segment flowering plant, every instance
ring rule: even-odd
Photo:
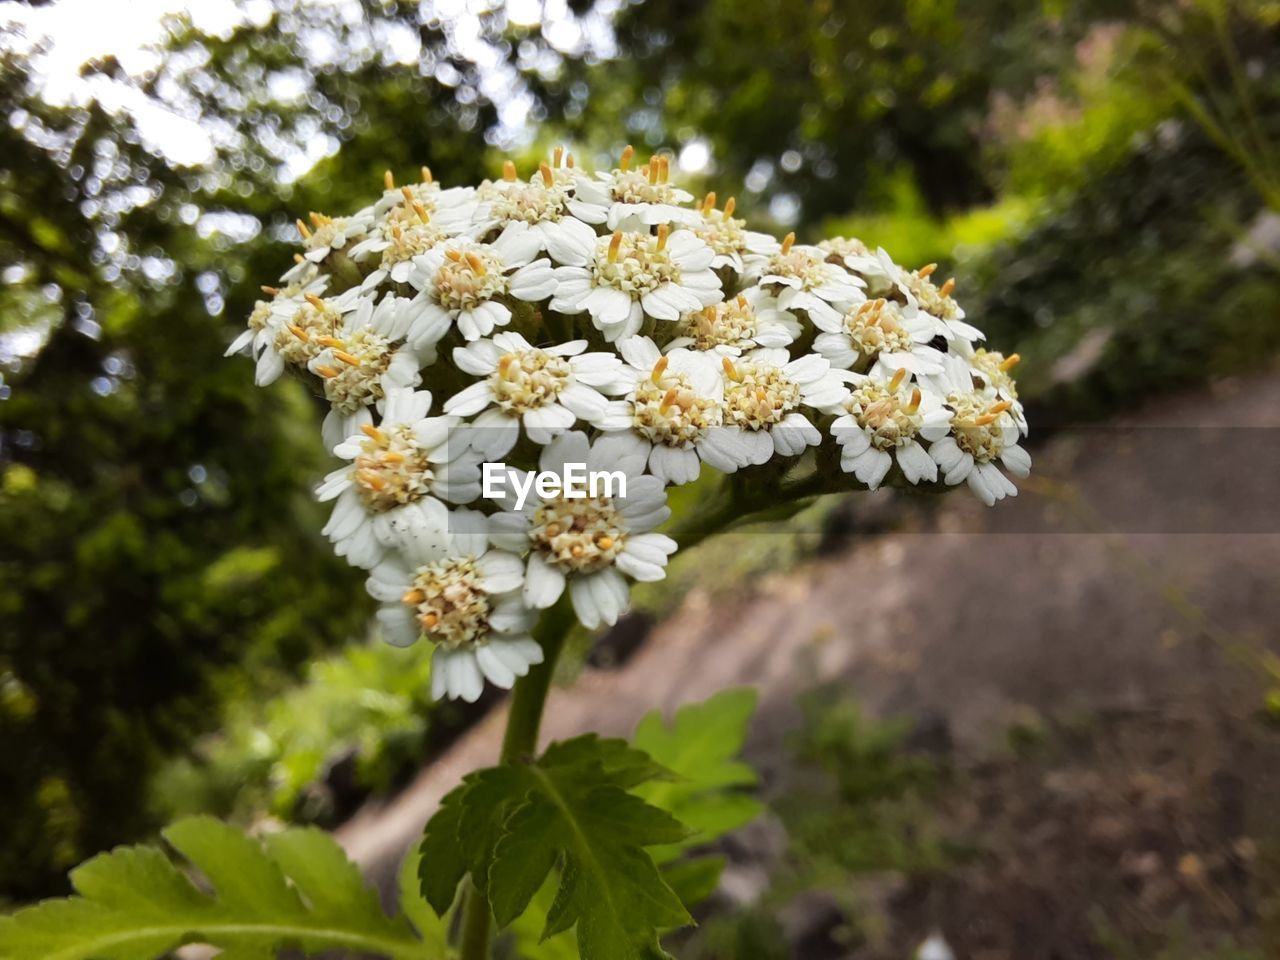
[[[811,246],[753,231],[712,193],[700,203],[672,182],[666,155],[639,164],[628,146],[616,168],[591,176],[560,148],[526,180],[509,161],[501,178],[472,187],[442,187],[424,167],[420,182],[397,187],[390,172],[377,202],[344,218],[316,214],[298,225],[304,248],[278,288],[269,286],[229,353],[250,352],[262,385],[289,369],[312,379],[330,402],[324,440],[345,463],[322,483],[318,495],[335,503],[326,531],[341,556],[367,570],[385,640],[406,645],[423,636],[436,644],[436,694],[475,700],[486,682],[508,688],[548,653],[530,634],[536,615],[567,592],[576,619],[587,628],[613,623],[628,606],[629,582],[662,579],[669,556],[685,541],[747,517],[755,505],[886,483],[966,485],[988,505],[1017,491],[1009,476],[1026,476],[1030,459],[1018,442],[1027,429],[1010,370],[1018,359],[987,350],[953,296],[954,280],[935,286],[932,265],[910,272],[855,239],[833,238]],[[517,511],[506,497],[482,497],[479,465],[509,457],[517,469],[562,471],[567,462],[620,468],[631,481],[627,497],[538,498]],[[672,535],[656,531],[668,518],[665,489],[697,480],[704,470],[752,476]]]
[[[556,656],[571,628],[612,625],[629,606],[631,583],[662,580],[672,553],[765,512],[777,517],[814,495],[891,485],[965,486],[988,505],[1018,492],[1010,478],[1028,475],[1027,425],[1010,372],[1018,358],[988,350],[954,298],[954,280],[935,285],[932,265],[910,271],[855,239],[833,238],[812,246],[752,230],[712,193],[699,202],[672,182],[666,155],[640,164],[629,146],[615,168],[589,175],[560,148],[527,179],[508,161],[499,180],[443,188],[425,167],[418,182],[398,187],[388,171],[381,197],[360,212],[297,223],[303,249],[227,351],[252,356],[260,386],[288,371],[309,379],[330,403],[322,438],[340,463],[316,490],[334,508],[324,530],[338,554],[367,572],[381,636],[392,645],[433,642],[433,695],[475,701],[487,685],[514,689],[500,766],[469,775],[428,823],[421,851],[421,895],[443,917],[463,890],[458,951],[465,960],[487,957],[491,930],[541,910],[544,937],[574,929],[580,954],[596,958],[662,957],[659,932],[689,923],[689,897],[661,866],[657,850],[675,851],[691,834],[643,788],[671,773],[650,751],[588,735],[534,752]],[[335,852],[298,836],[268,845],[267,855],[303,890],[313,910],[285,925],[259,924],[253,942],[313,949],[346,947],[393,956],[440,956],[417,941],[339,910],[339,894],[314,887]],[[197,910],[185,936],[239,949],[247,923],[231,902],[224,929]],[[194,860],[228,844],[253,859],[211,826],[175,826],[170,842]],[[618,488],[574,496],[568,483],[526,483],[527,470],[560,481],[583,468],[618,476]],[[720,485],[691,513],[672,522],[667,491],[707,476]],[[66,944],[37,911],[15,930],[63,946],[62,958],[97,956],[98,942]],[[719,789],[748,782],[724,756],[679,773]],[[497,460],[522,493],[496,495],[480,479]],[[129,958],[173,945],[174,930],[166,927]],[[89,903],[98,925],[124,924],[108,904]],[[286,887],[270,887],[282,911],[303,909]],[[539,893],[554,870],[553,899],[539,907]],[[429,914],[406,906],[421,935]]]

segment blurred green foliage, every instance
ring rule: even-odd
[[[369,789],[387,789],[423,755],[429,729],[431,648],[423,643],[406,651],[376,642],[352,644],[337,654],[312,662],[300,684],[274,698],[233,700],[226,708],[219,733],[200,740],[191,754],[177,757],[160,770],[154,782],[154,799],[162,821],[203,812],[248,819],[262,811],[290,821],[331,823]]]

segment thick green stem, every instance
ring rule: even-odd
[[[468,881],[464,891],[463,910],[460,945],[460,957],[464,960],[487,960],[489,953],[489,943],[491,931],[490,908],[487,899],[482,895],[472,882]]]
[[[512,696],[501,754],[501,763],[518,763],[535,753],[544,708],[559,657],[575,621],[567,590],[558,603],[545,612],[533,634],[542,648],[545,659],[516,683]],[[460,960],[488,960],[491,932],[491,909],[486,899],[470,881],[464,893],[460,951]]]

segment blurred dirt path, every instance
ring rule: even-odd
[[[987,511],[961,492],[913,531],[874,536],[783,574],[756,579],[731,596],[690,595],[627,663],[618,670],[588,672],[573,688],[553,690],[543,730],[544,741],[591,730],[624,735],[653,706],[673,707],[735,685],[755,685],[762,694],[748,752],[769,779],[781,755],[780,740],[796,721],[795,696],[818,681],[839,680],[874,713],[909,713],[942,721],[960,749],[982,749],[1027,712],[1065,716],[1101,709],[1136,709],[1168,697],[1207,696],[1226,704],[1243,677],[1214,646],[1219,640],[1267,638],[1280,620],[1280,496],[1280,372],[1272,371],[1171,400],[1098,428],[1061,432],[1038,451],[1034,485],[1015,501]],[[506,712],[500,706],[464,735],[450,750],[390,802],[370,804],[337,832],[341,842],[380,884],[389,884],[399,860],[441,798],[468,771],[495,762]],[[1105,519],[1083,520],[1065,492]],[[1099,521],[1124,533],[1099,532]]]

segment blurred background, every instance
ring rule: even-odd
[[[296,380],[255,390],[250,363],[220,358],[258,295],[289,263],[296,215],[348,212],[378,196],[385,168],[407,178],[425,162],[446,185],[494,176],[509,155],[526,171],[555,143],[571,143],[588,165],[607,166],[625,144],[670,151],[690,189],[733,195],[755,224],[813,241],[838,233],[883,245],[908,268],[935,261],[996,348],[1023,356],[1019,381],[1040,466],[1017,503],[988,512],[891,493],[816,503],[797,520],[683,554],[667,582],[637,592],[639,610],[564,666],[575,686],[552,696],[550,734],[630,730],[640,713],[746,683],[762,691],[746,753],[763,772],[767,815],[722,845],[730,863],[700,927],[677,946],[690,958],[908,958],[922,943],[977,958],[1259,958],[1280,956],[1280,669],[1277,664],[1280,445],[1280,3],[1257,0],[403,0],[62,0],[46,3],[0,3],[0,903],[64,893],[66,869],[107,846],[150,837],[167,818],[204,810],[249,825],[270,818],[332,827],[376,879],[392,868],[443,789],[496,755],[495,705],[432,705],[427,651],[371,644],[360,576],[330,555],[309,490],[324,471],[319,402]]]

